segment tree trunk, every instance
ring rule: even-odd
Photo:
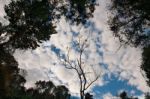
[[[84,99],[84,91],[80,91],[80,95],[81,99]]]

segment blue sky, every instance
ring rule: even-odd
[[[140,96],[144,93],[143,92],[139,90],[134,86],[129,85],[128,86],[127,81],[123,80],[118,80],[118,78],[114,76],[113,76],[109,79],[106,75],[105,80],[109,81],[108,82],[106,85],[102,86],[98,86],[92,87],[94,88],[90,91],[93,92],[94,92],[94,99],[103,99],[103,95],[108,94],[106,93],[111,93],[113,97],[114,96],[118,96],[120,92],[125,91],[127,92],[129,96]],[[79,99],[76,97],[72,97],[72,99]]]
[[[118,80],[118,78],[113,76],[112,75],[111,79],[108,79],[106,76],[106,78],[108,82],[106,85],[102,86],[98,86],[94,87],[93,91],[97,93],[95,94],[100,94],[97,96],[96,97],[104,96],[103,95],[107,93],[111,93],[113,96],[117,96],[120,92],[125,91],[130,95],[139,96],[143,94],[143,92],[139,90],[134,86],[128,85],[126,80],[121,81],[123,80]],[[134,92],[134,93],[131,92],[135,91]]]
[[[52,35],[50,40],[42,43],[40,47],[34,50],[29,50],[25,51],[17,50],[14,55],[19,64],[20,68],[27,70],[28,73],[26,77],[27,80],[26,87],[29,87],[33,85],[35,81],[40,80],[51,80],[57,85],[62,84],[68,87],[73,96],[79,96],[79,81],[76,72],[66,69],[63,64],[61,64],[59,55],[62,58],[66,56],[67,46],[71,48],[70,56],[72,60],[75,60],[79,54],[77,49],[75,48],[76,42],[80,36],[83,40],[88,38],[88,42],[89,46],[88,47],[83,55],[83,60],[87,66],[84,70],[88,72],[93,64],[95,72],[103,74],[100,77],[87,91],[92,93],[96,99],[102,99],[111,99],[116,96],[119,92],[123,90],[128,91],[128,93],[133,95],[140,96],[145,92],[149,90],[146,84],[145,79],[142,75],[140,70],[141,58],[141,48],[135,48],[128,46],[119,48],[120,44],[118,40],[112,34],[108,27],[107,22],[109,16],[109,12],[107,8],[110,3],[109,0],[98,0],[99,6],[97,6],[95,11],[94,16],[85,26],[79,25],[80,26],[71,25],[63,18],[57,24],[57,34]],[[9,1],[4,0],[0,0],[0,20],[3,22],[7,22],[1,17],[5,14],[3,10],[3,5]],[[94,79],[94,74],[87,76],[89,79]]]

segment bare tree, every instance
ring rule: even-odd
[[[80,97],[81,99],[85,99],[85,91],[96,81],[97,81],[101,74],[97,74],[96,71],[95,71],[93,66],[89,65],[90,66],[92,70],[91,71],[93,72],[87,72],[85,69],[87,65],[86,66],[85,62],[82,57],[84,52],[85,52],[86,48],[88,48],[89,45],[87,41],[89,40],[87,39],[83,39],[82,37],[78,37],[80,38],[78,39],[76,45],[74,46],[78,51],[77,59],[76,57],[74,60],[70,59],[70,57],[71,53],[70,53],[72,49],[68,47],[68,51],[66,57],[67,58],[61,59],[61,61],[65,67],[66,68],[71,70],[75,70],[75,71],[77,74],[78,78],[80,82]],[[88,78],[88,74],[89,74],[92,73],[95,75],[95,78],[91,80],[89,79]]]

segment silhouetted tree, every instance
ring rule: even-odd
[[[120,95],[119,95],[121,99],[127,99],[127,97],[128,97],[126,92],[124,90],[121,94],[120,92]]]
[[[68,0],[66,5],[66,2],[62,0],[15,0],[11,0],[10,4],[6,5],[5,4],[5,9],[6,15],[4,18],[9,21],[9,25],[2,25],[0,22],[0,42],[4,42],[0,44],[0,46],[4,46],[4,45],[10,48],[16,48],[25,49],[30,48],[35,49],[39,44],[37,43],[47,40],[49,40],[51,34],[57,33],[56,32],[53,22],[54,19],[59,19],[59,17],[63,15],[68,19],[72,21],[72,22],[83,23],[91,16],[94,11],[96,2],[95,0],[81,0],[83,1],[75,0]],[[7,38],[8,40],[5,39]]]
[[[150,85],[150,46],[146,47],[144,47],[143,50],[142,57],[143,61],[141,67],[143,71],[144,69],[146,76],[146,80],[149,87]]]
[[[36,81],[36,86],[33,88],[31,88],[26,91],[29,96],[33,98],[31,99],[70,99],[70,97],[69,90],[64,86],[56,86],[50,81],[45,82],[47,81],[38,81],[37,83]]]
[[[113,32],[115,36],[117,36],[120,40],[120,41],[125,43],[126,44],[130,44],[135,46],[139,46],[140,45],[145,46],[149,44],[150,44],[150,31],[149,27],[150,23],[150,4],[150,0],[110,0],[112,1],[111,10],[113,15],[114,16],[110,18],[109,22],[110,28]]]
[[[120,98],[121,99],[139,99],[136,97],[132,96],[128,96],[126,92],[124,91],[122,92],[121,92],[119,96]]]
[[[90,93],[86,93],[85,95],[85,99],[93,99],[93,95],[90,95]]]
[[[55,33],[54,26],[52,26],[52,24],[49,19],[49,13],[50,9],[49,8],[49,4],[47,0],[43,0],[40,2],[36,0],[32,0],[33,2],[29,0],[11,0],[10,4],[6,5],[5,8],[6,15],[5,18],[9,21],[9,25],[4,25],[0,22],[0,73],[1,77],[0,84],[1,82],[0,92],[0,96],[10,96],[15,97],[14,95],[18,92],[22,92],[16,90],[21,90],[21,84],[24,85],[21,83],[25,83],[25,80],[19,73],[18,63],[16,61],[13,56],[13,51],[18,48],[21,49],[26,49],[30,48],[34,49],[38,47],[38,43],[42,40],[48,40],[50,35],[51,34]]]
[[[0,98],[5,99],[4,97],[6,97],[11,96],[15,94],[14,91],[16,91],[16,93],[19,92],[21,92],[22,89],[24,89],[23,84],[24,86],[25,80],[19,73],[18,63],[16,61],[12,55],[9,55],[11,54],[7,52],[2,49],[0,49]]]
[[[132,45],[136,47],[139,46],[143,48],[142,61],[143,61],[141,66],[142,70],[144,70],[146,74],[147,78],[146,77],[148,85],[150,86],[150,49],[150,12],[150,0],[111,0],[112,2],[111,10],[113,15],[114,16],[110,18],[109,22],[110,28],[113,32],[114,36],[118,37],[120,41],[126,44]]]
[[[3,24],[1,27],[1,32],[0,34],[6,33],[5,36],[5,37],[9,37],[9,40],[6,42],[1,44],[1,46],[4,45],[8,47],[24,49],[30,48],[35,49],[37,46],[38,48],[38,42],[49,40],[51,34],[52,34],[56,33],[55,28],[55,26],[53,26],[51,17],[55,17],[50,14],[53,13],[53,9],[50,9],[50,6],[48,0],[40,0],[42,1],[36,0],[32,0],[32,3],[31,0],[15,0],[17,1],[12,0],[11,3],[5,6],[5,10],[6,14],[5,18],[9,21],[9,24],[5,26]]]
[[[14,60],[13,54],[16,49],[21,49],[25,50],[31,48],[29,49],[34,49],[38,47],[40,42],[44,41],[49,40],[51,34],[57,33],[56,32],[54,22],[55,19],[59,19],[63,14],[68,20],[70,20],[73,22],[81,23],[85,23],[85,20],[91,17],[93,12],[94,12],[95,0],[85,0],[81,1],[75,0],[70,0],[65,4],[66,2],[62,0],[11,0],[9,4],[4,6],[6,7],[4,9],[6,13],[5,19],[8,20],[8,24],[2,24],[0,21],[0,96],[4,99],[3,95],[13,99],[17,99],[17,97],[21,97],[20,95],[24,95],[22,96],[31,99],[30,95],[25,95],[21,94],[21,92],[25,90],[24,89],[23,84],[24,86],[25,81],[24,77],[19,74],[19,71],[18,64],[15,59]],[[60,88],[59,86],[60,90],[64,90],[64,88]],[[36,93],[36,91],[33,92]]]
[[[101,74],[100,70],[98,74],[96,71],[97,70],[94,70],[93,66],[90,65],[86,65],[83,59],[82,60],[83,54],[88,47],[88,39],[82,39],[82,37],[79,37],[79,40],[77,41],[75,46],[73,47],[78,50],[78,55],[76,59],[70,59],[71,52],[70,54],[70,52],[72,49],[68,47],[68,51],[66,57],[62,59],[60,59],[62,64],[66,67],[65,68],[72,70],[74,70],[76,73],[80,82],[79,81],[80,85],[80,97],[81,99],[85,99],[85,95],[86,95],[85,91],[95,82],[96,82],[101,75]],[[87,74],[94,74],[95,77],[91,80],[89,79]],[[93,71],[88,72],[85,70],[86,66],[87,66]],[[87,95],[89,95],[88,93]]]

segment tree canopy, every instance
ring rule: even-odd
[[[0,99],[70,99],[70,96],[69,91],[66,87],[61,85],[57,86],[56,86],[50,81],[38,81],[34,84],[37,86],[33,87],[32,87],[28,89],[25,89],[23,86],[19,91],[18,88],[14,88],[13,92],[14,90],[14,92],[9,95],[1,96],[0,95]],[[16,83],[15,85],[17,85]]]
[[[9,24],[5,26],[1,25],[1,32],[0,34],[6,33],[5,36],[9,36],[9,40],[5,43],[3,45],[5,44],[5,47],[7,44],[7,47],[10,46],[15,49],[18,48],[22,49],[31,48],[35,49],[38,46],[38,42],[44,41],[49,39],[51,34],[52,34],[56,33],[55,28],[52,23],[52,19],[50,19],[50,13],[53,13],[53,9],[50,9],[49,3],[48,0],[44,0],[40,1],[36,0],[32,0],[32,3],[31,0],[20,0],[16,1],[12,0],[11,3],[5,6],[5,10],[6,14],[5,18],[9,21]]]
[[[42,41],[44,41],[49,40],[51,35],[57,33],[55,29],[56,27],[54,21],[54,20],[58,20],[63,16],[69,21],[73,23],[80,24],[84,24],[88,18],[92,17],[92,13],[93,13],[95,9],[96,1],[94,0],[84,0],[80,1],[76,0],[25,0],[11,0],[9,4],[4,7],[6,14],[4,18],[8,21],[8,24],[4,24],[0,22],[0,98],[5,99],[39,99],[35,96],[39,95],[40,99],[46,99],[51,97],[51,99],[68,99],[69,97],[68,89],[64,86],[56,86],[51,82],[40,81],[36,83],[36,88],[34,89],[26,90],[24,87],[25,79],[22,74],[21,76],[20,73],[20,69],[18,68],[18,64],[13,55],[15,49],[22,49],[24,50],[29,49],[33,49],[37,48]],[[50,90],[56,95],[53,95],[49,94]],[[42,93],[39,91],[43,91]]]
[[[141,69],[145,71],[147,82],[150,87],[150,62],[150,24],[150,0],[112,0],[112,4],[111,9],[113,16],[109,20],[110,29],[113,31],[114,36],[118,37],[121,43],[122,42],[125,44],[131,45],[137,47],[141,47],[143,48],[142,59],[143,63],[142,61]]]
[[[1,45],[10,46],[13,48],[17,48],[24,49],[29,48],[36,49],[34,48],[38,47],[38,42],[49,40],[51,34],[52,34],[56,33],[55,26],[54,22],[53,24],[54,19],[58,19],[62,16],[63,16],[67,17],[65,18],[73,22],[80,23],[85,23],[88,18],[92,17],[92,13],[94,12],[94,9],[96,2],[95,0],[84,0],[80,1],[76,0],[69,0],[65,5],[65,1],[63,0],[56,0],[52,1],[46,0],[11,0],[10,4],[6,5],[5,6],[5,10],[6,14],[5,19],[9,21],[9,23],[8,25],[4,25],[0,24],[0,35],[4,34],[5,32],[5,37],[9,37],[9,39],[7,42],[0,44]],[[1,36],[0,42],[5,39],[4,37],[2,38]]]
[[[32,97],[30,98],[33,99],[70,99],[70,96],[69,91],[66,87],[61,85],[57,86],[56,86],[50,81],[45,82],[47,81],[37,81],[35,84],[36,86],[32,88],[30,88],[26,90],[26,94],[24,96]]]
[[[113,15],[113,17],[111,17],[109,21],[110,29],[113,31],[114,35],[118,37],[121,42],[132,45],[137,46],[146,46],[150,44],[150,9],[149,4],[150,6],[150,1],[148,0],[111,0],[112,2],[111,10]]]

